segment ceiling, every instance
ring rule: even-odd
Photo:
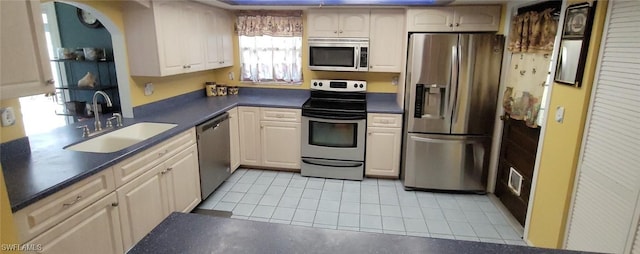
[[[375,7],[383,7],[398,6],[402,7],[415,6],[433,6],[456,5],[474,5],[497,4],[503,4],[510,0],[195,0],[195,1],[214,6],[226,9],[305,9],[313,7],[331,6],[344,7],[356,7],[360,6]]]

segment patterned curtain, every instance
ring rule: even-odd
[[[538,127],[538,120],[540,107],[544,93],[550,66],[550,62],[557,30],[558,22],[552,14],[553,9],[547,9],[541,12],[529,12],[513,17],[511,30],[509,36],[508,50],[512,52],[510,67],[507,74],[506,89],[504,93],[503,106],[505,112],[510,118],[525,121],[526,125],[533,128]]]
[[[529,12],[513,17],[508,48],[509,51],[516,53],[526,52],[527,53],[552,53],[558,22],[552,15],[553,9],[547,9],[542,12]]]
[[[302,36],[303,26],[302,15],[302,11],[241,11],[237,13],[236,30],[239,36],[261,36],[265,35],[277,37],[283,37]]]

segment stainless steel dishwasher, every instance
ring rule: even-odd
[[[230,142],[228,114],[227,112],[196,127],[198,148],[201,193],[202,201],[206,198],[220,185],[230,176]]]

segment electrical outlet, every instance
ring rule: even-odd
[[[564,116],[564,111],[565,111],[564,107],[560,106],[558,106],[556,111],[555,118],[556,122],[561,123],[563,122]]]
[[[14,111],[12,107],[8,107],[6,108],[0,109],[0,111],[2,126],[9,126],[14,125],[16,120],[15,117]]]
[[[399,82],[399,78],[398,76],[394,76],[392,79],[391,83],[393,84],[391,85],[397,86]]]
[[[228,75],[228,79],[230,80],[234,80],[234,72],[229,72]]]
[[[153,94],[154,90],[153,84],[151,83],[145,83],[144,92],[145,96],[149,96]]]

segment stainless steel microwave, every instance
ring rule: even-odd
[[[309,64],[308,66],[310,70],[327,71],[368,71],[368,64],[369,40],[360,38],[308,38],[309,54]]]

